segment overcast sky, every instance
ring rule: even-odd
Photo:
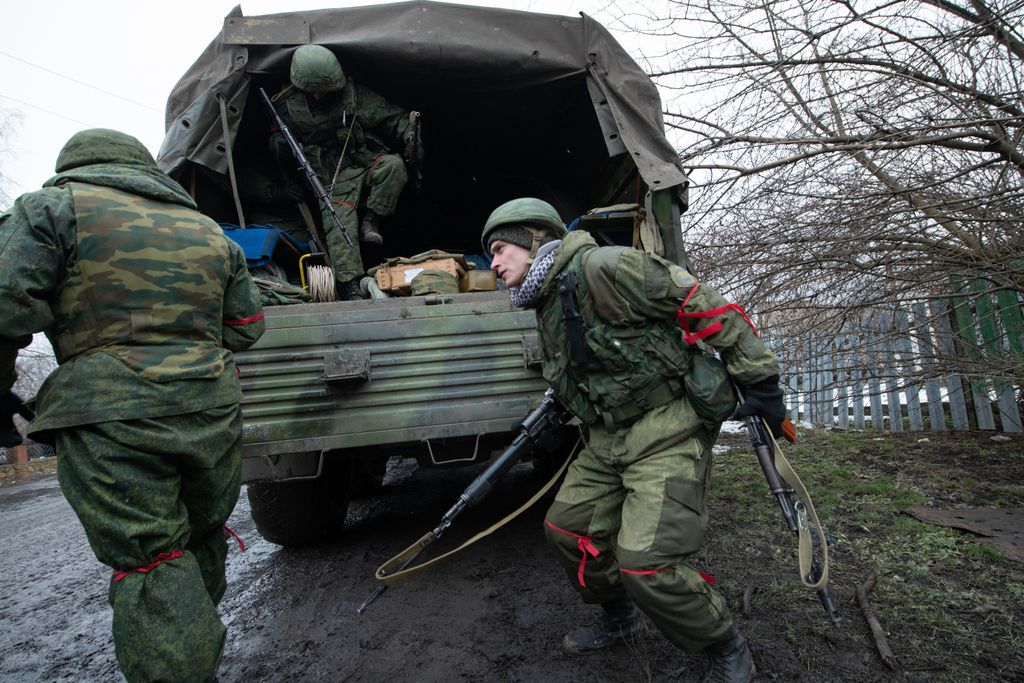
[[[0,30],[0,112],[14,113],[6,151],[0,149],[0,172],[8,180],[2,188],[12,200],[24,192],[38,189],[51,174],[58,151],[73,133],[89,127],[116,128],[137,137],[156,155],[163,137],[163,115],[166,98],[173,86],[221,29],[223,20],[238,0],[180,0],[174,3],[112,0],[19,0],[5,3]],[[602,21],[614,0],[478,0],[467,4],[571,15],[583,11]],[[378,4],[382,0],[318,2],[304,0],[254,0],[240,2],[245,16],[344,5]]]

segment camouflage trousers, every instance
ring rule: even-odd
[[[627,593],[673,644],[688,652],[698,652],[722,637],[732,622],[725,600],[685,560],[700,548],[707,525],[706,489],[711,469],[711,445],[718,434],[703,427],[685,398],[653,410],[629,428],[609,433],[600,427],[591,427],[589,442],[570,467],[545,520],[546,537],[572,583],[587,603],[603,603]]]
[[[404,162],[400,156],[386,154],[377,156],[369,167],[353,166],[345,168],[340,172],[331,192],[334,208],[353,245],[349,247],[328,212],[324,211],[322,216],[327,242],[326,246],[334,267],[336,278],[341,283],[363,275],[365,270],[361,255],[358,231],[359,221],[358,210],[364,206],[380,216],[390,216],[394,214],[399,198],[408,178]]]
[[[226,589],[225,562],[227,548],[223,526],[234,507],[240,492],[241,413],[237,404],[179,416],[107,422],[68,428],[55,432],[59,484],[84,528],[95,557],[115,570],[109,589],[109,600],[113,610],[113,637],[118,664],[127,681],[214,681],[227,632],[215,609]],[[128,573],[117,581],[118,571]]]

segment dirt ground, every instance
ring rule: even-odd
[[[897,512],[909,503],[943,508],[1024,506],[1024,439],[993,443],[990,434],[926,435],[832,434],[819,431],[786,452],[810,489],[836,543],[832,549],[832,590],[845,619],[839,628],[831,626],[815,596],[797,582],[795,540],[785,529],[743,436],[724,435],[712,485],[712,521],[705,546],[692,563],[716,578],[752,648],[760,681],[1024,681],[1024,569],[963,531],[925,524]],[[546,501],[439,568],[390,589],[361,616],[355,610],[374,588],[374,567],[430,529],[481,468],[418,471],[412,461],[393,461],[380,496],[353,504],[344,536],[310,549],[284,550],[258,538],[243,497],[229,524],[250,544],[248,551],[229,555],[229,590],[220,608],[230,631],[220,681],[683,681],[699,679],[704,659],[679,653],[654,629],[629,644],[578,659],[563,654],[558,644],[565,630],[592,620],[598,612],[582,603],[550,556],[540,532]],[[0,608],[0,679],[8,681],[106,681],[115,677],[104,569],[93,560],[75,520],[51,477],[0,487],[0,573],[6,605]],[[523,502],[540,483],[528,464],[516,467],[482,506],[463,515],[448,533],[443,549],[475,533]],[[874,572],[879,579],[868,597],[895,657],[893,670],[882,661],[853,593]]]

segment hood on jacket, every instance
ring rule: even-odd
[[[182,187],[159,169],[151,154],[138,139],[116,130],[96,128],[75,133],[64,146],[58,156],[55,166],[56,175],[45,182],[44,187],[59,186],[69,182],[80,182],[109,187],[156,200],[182,205],[195,209],[197,205]]]

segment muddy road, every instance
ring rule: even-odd
[[[251,520],[244,492],[229,524],[248,544],[244,553],[233,547],[228,558],[228,590],[220,609],[230,632],[220,674],[220,681],[374,681],[525,680],[575,681],[673,679],[685,674],[690,663],[654,634],[632,651],[627,648],[578,660],[563,655],[558,644],[564,629],[590,619],[592,610],[580,603],[548,556],[540,530],[545,500],[503,529],[437,569],[386,591],[361,617],[355,610],[374,588],[373,572],[377,565],[433,527],[481,467],[444,471],[416,469],[414,461],[393,461],[380,496],[352,504],[344,538],[311,549],[286,550],[260,539]],[[0,489],[0,572],[4,604],[0,609],[0,681],[119,681],[110,633],[111,614],[105,598],[109,571],[94,559],[79,525],[52,475]],[[482,507],[464,514],[449,531],[442,549],[464,539],[518,506],[541,484],[529,465],[518,465]]]
[[[432,528],[482,466],[452,470],[419,470],[411,460],[392,460],[381,495],[352,505],[345,534],[339,540],[302,550],[286,550],[262,540],[255,531],[244,492],[229,524],[249,545],[243,554],[234,546],[228,556],[228,590],[220,610],[230,631],[219,678],[223,682],[282,681],[682,681],[698,679],[704,668],[704,658],[683,656],[653,629],[635,642],[582,658],[563,655],[559,644],[564,631],[595,619],[596,610],[581,603],[549,555],[540,526],[551,495],[503,529],[435,569],[389,590],[360,617],[355,610],[374,588],[373,572],[377,565]],[[0,571],[3,599],[0,609],[0,681],[120,681],[113,653],[106,593],[109,571],[93,558],[79,524],[61,494],[54,475],[0,488]],[[866,629],[855,614],[842,631],[830,628],[811,595],[800,592],[795,614],[784,618],[766,610],[736,617],[750,639],[761,681],[860,681],[893,680],[866,643]],[[708,550],[698,559],[708,565],[740,552],[743,575],[719,574],[719,588],[736,608],[750,580],[792,586],[791,558],[763,548],[715,548],[713,523]],[[436,551],[450,548],[519,506],[543,483],[526,464],[516,466],[483,504],[460,517]],[[848,610],[852,591],[842,587],[836,592]],[[775,515],[770,502],[764,502],[764,515]],[[806,643],[815,644],[808,662]]]

